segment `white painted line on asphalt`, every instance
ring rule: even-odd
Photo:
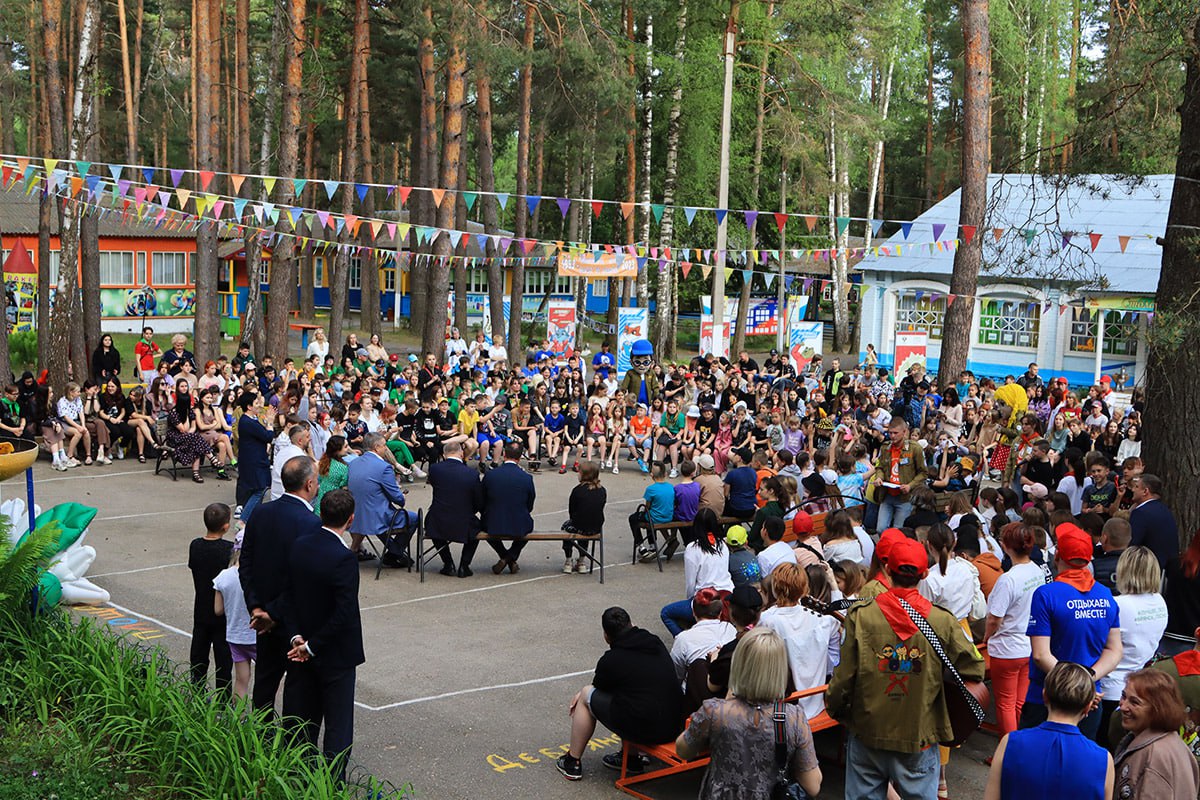
[[[94,520],[98,522],[120,520],[170,514],[189,513],[195,513],[203,511],[205,507],[199,507],[188,509],[175,509],[159,511],[104,517],[99,517]]]
[[[381,711],[419,703],[496,690],[513,688],[544,683],[591,674],[595,670],[590,669],[516,682],[479,687],[406,700],[379,706],[372,706],[356,701],[355,705],[369,711]]]
[[[644,502],[643,498],[634,498],[624,500],[608,501],[605,506],[621,505]],[[570,509],[564,509],[556,511],[535,513],[531,515],[534,518],[567,514]]]
[[[144,474],[148,475],[153,474],[151,469],[140,469],[138,470],[116,472],[91,472],[63,477],[41,478],[36,479],[36,483],[45,483],[97,478],[112,477]]]
[[[148,567],[128,570],[105,573],[94,575],[87,575],[87,579],[94,579],[152,571],[169,568],[186,566],[186,562],[180,562],[178,563],[168,564]]]
[[[163,621],[140,612],[135,611],[110,602],[108,605],[126,614],[144,619],[154,623],[169,631],[182,635],[188,638],[192,638],[191,634],[188,632],[173,626]]]

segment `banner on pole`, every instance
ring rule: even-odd
[[[563,361],[573,356],[576,333],[576,307],[574,301],[559,301],[551,300],[548,305],[547,338],[550,343],[550,348],[558,360]]]
[[[648,338],[648,308],[620,308],[618,318],[617,343],[617,373],[620,378],[631,366],[631,349],[634,342],[640,340]]]
[[[894,374],[898,376],[906,374],[909,368],[915,364],[926,366],[927,332],[923,331],[897,331],[895,339]]]
[[[787,306],[788,357],[797,375],[801,374],[823,346],[824,323],[820,321],[809,321],[804,319],[809,296],[797,296],[789,299]]]
[[[747,335],[773,335],[777,333],[778,318],[777,297],[752,297],[749,302],[744,332]],[[736,319],[740,298],[727,297],[724,306],[725,322],[729,324],[731,331]],[[701,307],[702,319],[706,314],[711,320],[712,312],[711,295],[701,295]]]
[[[581,253],[561,253],[558,257],[557,271],[560,276],[568,276],[592,279],[603,278],[637,278],[638,260],[634,255],[623,253],[600,253],[589,251]]]

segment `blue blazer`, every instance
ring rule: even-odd
[[[238,465],[238,488],[251,492],[271,487],[271,464],[268,452],[274,435],[250,414],[244,414],[238,421],[239,460]]]
[[[1167,561],[1180,553],[1177,523],[1169,507],[1161,499],[1154,499],[1132,510],[1129,520],[1132,533],[1130,546],[1144,546],[1153,551],[1157,558],[1161,568],[1165,568]]]
[[[355,667],[365,662],[358,597],[359,581],[359,566],[357,558],[332,531],[317,527],[298,538],[292,548],[288,562],[288,587],[284,604],[285,630],[289,639],[297,634],[304,637],[314,655],[311,664],[320,669],[339,670]]]
[[[395,473],[391,465],[375,453],[368,451],[348,465],[348,487],[355,498],[355,510],[350,529],[352,533],[376,536],[381,535],[389,529],[394,514],[391,503],[404,507],[405,497],[398,484]]]
[[[279,499],[256,506],[247,522],[239,564],[239,578],[248,610],[263,607],[275,621],[283,621],[282,597],[287,587],[287,575],[290,553],[294,543],[298,538],[320,528],[319,518],[295,497],[284,495]]]
[[[457,459],[445,459],[434,464],[429,468],[428,483],[432,490],[432,501],[425,519],[425,528],[429,538],[466,544],[480,529],[479,513],[483,510],[483,493],[478,470],[469,466]]]
[[[534,478],[513,462],[506,462],[487,473],[482,482],[484,498],[484,530],[491,534],[506,536],[523,536],[533,531],[534,526],[531,514],[535,499]]]

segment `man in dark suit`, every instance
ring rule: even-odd
[[[236,488],[236,503],[242,507],[241,520],[248,520],[254,510],[262,501],[271,484],[271,463],[267,452],[273,440],[273,434],[258,420],[264,406],[262,394],[243,393],[239,401],[243,413],[238,422],[239,460],[238,478]]]
[[[444,459],[430,466],[427,481],[433,492],[432,502],[425,519],[425,526],[430,538],[438,549],[443,565],[439,573],[449,576],[469,577],[472,573],[470,565],[478,544],[475,537],[480,529],[479,515],[483,507],[483,495],[478,471],[463,463],[463,450],[461,442],[448,442],[443,449]],[[450,542],[463,543],[463,549],[459,567],[455,570],[449,547]]]
[[[1132,531],[1131,546],[1144,546],[1153,551],[1159,562],[1161,568],[1165,568],[1167,561],[1180,552],[1177,523],[1169,507],[1161,500],[1162,482],[1157,476],[1144,473],[1130,480],[1134,503],[1129,520]]]
[[[535,499],[535,490],[532,476],[520,467],[519,460],[523,450],[522,443],[513,441],[506,444],[504,450],[504,464],[488,472],[483,480],[484,514],[484,530],[490,534],[521,537],[507,547],[502,542],[488,540],[500,559],[492,568],[493,574],[500,574],[506,566],[513,575],[520,570],[517,561],[526,543],[523,537],[533,531],[533,520],[531,515]]]
[[[306,456],[297,456],[285,462],[281,474],[285,493],[277,500],[258,506],[250,517],[245,530],[239,566],[239,576],[253,628],[257,631],[257,657],[252,702],[255,708],[273,708],[277,691],[287,669],[288,639],[279,627],[283,621],[283,597],[287,582],[288,561],[293,544],[301,536],[319,529],[320,524],[310,505],[318,493],[318,478],[315,463]]]
[[[356,668],[365,661],[358,597],[359,577],[358,560],[341,539],[354,517],[355,500],[349,489],[337,489],[322,497],[321,525],[300,537],[292,549],[288,561],[288,587],[284,607],[286,628],[291,648],[288,655],[291,662],[283,700],[284,715],[298,719],[301,737],[316,747],[322,721],[326,730],[321,749],[337,779],[343,782],[353,738],[353,717]]]

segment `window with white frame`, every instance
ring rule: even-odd
[[[135,284],[134,263],[134,254],[130,252],[101,252],[99,257],[100,285],[105,286],[131,286]]]
[[[1102,352],[1107,355],[1136,357],[1138,350],[1139,326],[1137,317],[1134,313],[1110,310],[1106,313]],[[1097,320],[1098,310],[1078,307],[1073,307],[1070,340],[1070,351],[1082,353],[1095,353],[1095,341],[1097,333]]]
[[[478,267],[470,267],[467,271],[467,292],[477,294],[486,294],[489,290],[488,272],[486,268]]]
[[[942,340],[947,301],[945,295],[936,296],[929,292],[901,293],[897,300],[896,331],[925,331],[930,341]]]
[[[831,302],[834,298],[834,283],[830,282],[825,284],[822,288],[821,293],[821,300],[824,302]],[[851,284],[847,296],[848,302],[854,303],[858,303],[858,293],[859,289],[856,284]],[[842,291],[846,291],[843,284]]]
[[[381,269],[382,277],[381,284],[384,292],[393,293],[396,291],[396,279],[397,271],[391,267]]]
[[[49,286],[54,287],[58,286],[59,277],[60,251],[56,250],[52,250],[49,254]]]
[[[315,256],[312,263],[313,275],[313,284],[314,288],[323,288],[325,285],[325,256]]]
[[[186,266],[186,255],[182,253],[153,253],[151,257],[152,261],[152,278],[151,283],[155,286],[182,285],[187,283]]]
[[[548,290],[556,294],[571,294],[573,291],[570,277],[560,276],[553,270],[537,269],[539,270],[526,270],[525,275],[525,293],[531,295],[545,295]]]
[[[348,284],[350,289],[361,289],[361,260],[358,256],[349,258]]]
[[[136,268],[137,272],[136,277],[136,282],[138,286],[145,286],[147,273],[146,266],[146,252],[137,252],[137,264]]]
[[[978,344],[996,346],[1035,349],[1038,345],[1038,334],[1040,326],[1041,307],[1037,302],[1026,299],[982,298],[981,302],[978,337]]]
[[[608,282],[606,278],[602,280],[590,280],[592,296],[595,297],[608,297]]]

